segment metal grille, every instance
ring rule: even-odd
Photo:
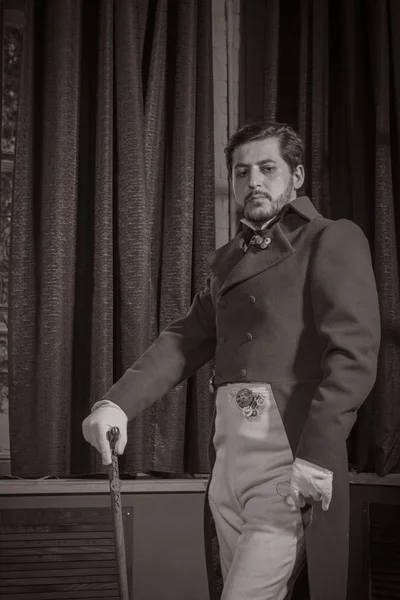
[[[373,600],[385,600],[400,599],[400,506],[396,506],[379,504],[370,504],[370,541],[371,587]]]
[[[8,510],[2,512],[0,527],[0,598],[18,600],[98,600],[103,599],[118,600],[118,581],[113,528],[111,510],[103,508],[50,509]],[[132,513],[124,510],[125,531],[130,529],[127,520]],[[128,565],[131,565],[131,551],[128,535],[127,546]]]

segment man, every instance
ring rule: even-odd
[[[83,424],[84,437],[102,453],[105,464],[111,461],[105,432],[112,426],[118,426],[122,434],[117,452],[124,452],[127,422],[215,356],[216,413],[213,423],[214,459],[208,493],[209,505],[216,528],[224,587],[222,600],[289,600],[306,554],[311,600],[346,600],[348,541],[348,494],[346,440],[355,420],[356,412],[369,393],[375,381],[380,332],[378,300],[367,240],[358,226],[347,220],[332,221],[321,216],[306,196],[296,197],[304,181],[303,144],[297,133],[287,124],[259,123],[245,126],[232,136],[225,151],[235,199],[243,217],[236,238],[207,257],[211,272],[206,289],[196,296],[187,315],[171,324],[94,408]]]

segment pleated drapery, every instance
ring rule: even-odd
[[[203,257],[214,249],[214,189],[211,0],[101,0],[92,3],[81,0],[30,0],[26,5],[12,221],[10,309],[10,414],[12,474],[21,477],[61,476],[103,473],[97,453],[82,439],[81,423],[91,407],[144,351],[167,324],[186,312],[194,295],[204,284],[208,268]],[[129,424],[129,444],[120,468],[126,474],[141,472],[181,473],[208,472],[207,445],[212,405],[207,383],[210,370],[208,366]]]
[[[361,410],[349,442],[350,464],[361,471],[374,471],[382,475],[400,470],[400,298],[399,275],[400,247],[400,154],[400,3],[395,0],[246,0],[242,5],[243,68],[241,82],[241,123],[271,118],[290,123],[296,126],[306,141],[306,181],[304,190],[324,216],[332,218],[349,218],[359,224],[369,239],[378,287],[382,322],[382,339],[377,380],[374,390]]]

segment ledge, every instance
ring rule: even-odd
[[[72,479],[50,479],[32,480],[2,479],[0,483],[0,496],[41,495],[65,495],[110,494],[108,480]],[[208,482],[208,476],[199,476],[192,479],[155,479],[146,476],[131,480],[121,479],[122,493],[127,494],[150,493],[204,493]],[[354,485],[400,486],[400,473],[390,474],[383,477],[372,473],[363,473],[349,472],[349,484]]]
[[[0,497],[5,496],[34,495],[51,495],[110,494],[108,480],[70,479],[22,480],[9,480],[0,480]],[[167,480],[144,478],[143,479],[125,480],[121,480],[121,491],[125,494],[150,493],[204,493],[207,485],[207,478],[184,479]]]
[[[349,478],[350,484],[355,485],[363,485],[386,486],[400,486],[400,473],[395,473],[384,476],[380,476],[375,473],[365,473],[349,472]]]

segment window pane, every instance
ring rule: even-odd
[[[9,269],[10,232],[11,222],[11,211],[13,180],[13,172],[12,168],[13,164],[11,161],[2,161],[1,183],[0,190],[1,197],[0,212],[0,440],[0,459],[6,457],[9,452],[8,407],[8,295]]]
[[[22,44],[22,27],[13,25],[6,24],[4,28],[4,40],[3,44],[4,56],[3,87],[2,133],[2,153],[15,153],[15,144],[17,117],[19,88],[19,78],[21,66]]]
[[[12,197],[13,191],[13,176],[17,118],[22,48],[22,11],[4,11],[5,23],[2,33],[3,57],[3,71],[1,145],[2,158],[1,162],[0,241],[0,477],[9,473],[9,458],[10,452],[8,406],[8,296],[9,270],[9,253]],[[13,16],[11,21],[6,20]]]

